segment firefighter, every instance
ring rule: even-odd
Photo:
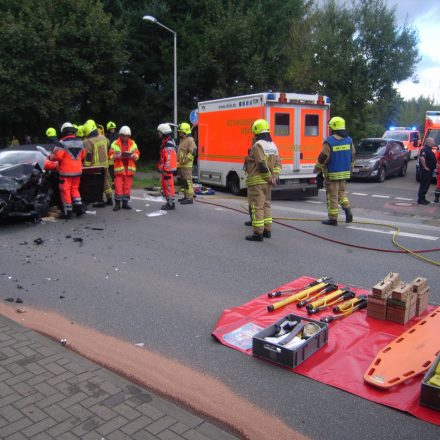
[[[328,219],[322,221],[323,224],[337,226],[337,222],[339,210],[338,202],[340,204],[345,213],[347,223],[353,222],[353,218],[349,200],[346,195],[346,180],[350,178],[351,170],[355,152],[352,140],[346,131],[344,119],[336,116],[330,119],[328,124],[331,130],[331,135],[325,139],[322,150],[316,161],[314,169],[315,173],[323,172],[326,180],[327,201],[328,205]]]
[[[245,237],[248,241],[263,241],[263,238],[271,238],[272,217],[271,206],[271,195],[272,185],[277,185],[280,172],[281,172],[281,162],[277,147],[273,141],[270,134],[268,121],[262,119],[258,119],[253,124],[251,130],[254,135],[253,144],[245,160],[245,170],[247,174],[246,182],[248,195],[248,199],[252,221],[253,234]]]
[[[111,145],[118,137],[116,130],[117,127],[115,123],[111,121],[109,121],[106,126],[107,130],[106,136],[109,141],[109,145],[111,146]],[[109,163],[108,161],[109,168],[109,172],[112,182],[114,179],[114,160],[109,158]]]
[[[104,196],[106,199],[106,203],[102,202],[102,201],[92,206],[101,207],[107,205],[112,206],[113,204],[112,198],[113,194],[109,177],[108,166],[108,154],[109,142],[107,138],[99,133],[96,123],[92,120],[88,120],[83,127],[83,133],[86,138],[84,141],[84,146],[86,150],[86,155],[84,163],[84,167],[103,167],[105,171],[104,182]]]
[[[183,185],[184,197],[178,201],[183,205],[186,204],[193,204],[193,195],[194,195],[192,179],[192,171],[194,156],[197,147],[191,134],[191,128],[189,124],[183,121],[178,127],[179,139],[179,143],[177,155],[177,169]]]
[[[162,191],[166,199],[167,203],[160,208],[163,210],[175,210],[175,199],[174,176],[176,174],[177,166],[176,145],[174,140],[172,137],[172,130],[169,124],[163,123],[157,127],[158,136],[161,141],[160,154],[160,158],[158,164],[158,170],[161,174]]]
[[[109,157],[114,160],[114,175],[115,197],[115,205],[112,211],[117,211],[121,209],[121,201],[122,203],[122,209],[132,209],[129,203],[133,178],[136,171],[136,166],[135,162],[139,160],[140,154],[137,145],[131,138],[131,129],[127,126],[122,126],[119,131],[119,136],[112,144],[110,148]]]
[[[48,139],[48,143],[54,143],[58,142],[58,139],[56,129],[52,127],[51,127],[46,130],[46,136]]]
[[[76,135],[76,130],[70,122],[65,122],[61,128],[61,139],[57,143],[53,151],[49,156],[49,160],[59,162],[59,172],[60,178],[59,182],[60,196],[63,207],[63,218],[70,219],[74,210],[77,216],[84,214],[85,210],[79,191],[80,182],[82,171],[82,162],[85,156],[85,150],[82,142]]]

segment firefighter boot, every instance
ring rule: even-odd
[[[69,220],[67,219],[72,219],[73,215],[73,211],[72,210],[68,210],[66,211],[62,214],[61,218],[64,219]]]
[[[129,210],[133,209],[132,208],[128,203],[128,200],[123,200],[122,203],[122,209]]]
[[[351,223],[353,220],[353,215],[351,210],[349,206],[348,208],[343,208],[343,209],[345,213],[346,219],[346,223]]]
[[[172,203],[167,202],[167,204],[163,205],[161,208],[161,210],[167,211],[172,210],[176,209],[175,208],[175,204],[174,202]]]
[[[84,215],[86,210],[83,204],[77,204],[75,205],[74,206],[74,210],[77,217]]]
[[[264,230],[263,233],[263,237],[266,238],[271,238],[271,231],[268,230]]]
[[[434,195],[435,199],[434,200],[435,203],[439,203],[440,193],[440,191],[438,194],[437,191]]]
[[[188,198],[185,198],[179,202],[183,205],[188,204],[193,204],[193,199],[191,198],[192,199]]]
[[[114,203],[113,211],[119,211],[121,208],[121,201],[119,200],[115,200],[115,205]]]
[[[255,241],[262,242],[263,240],[263,234],[259,234],[253,233],[254,234],[245,237],[246,240],[251,241]]]
[[[322,224],[328,225],[337,226],[337,224],[338,224],[336,219],[328,218],[330,219],[324,220],[323,219]]]
[[[106,205],[111,206],[113,206],[113,202],[112,198],[108,198],[106,202]]]
[[[243,224],[246,226],[252,226],[252,221],[250,220],[248,221],[247,221]]]

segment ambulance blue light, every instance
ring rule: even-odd
[[[328,105],[329,103],[330,105],[331,101],[330,97],[326,97],[325,101]]]
[[[270,100],[275,100],[276,98],[274,94],[270,93],[267,95],[267,99]]]
[[[394,131],[395,129],[394,125],[393,127],[392,125],[390,128],[389,126],[389,130]]]

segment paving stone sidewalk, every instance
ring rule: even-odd
[[[0,315],[0,440],[48,440],[52,439],[61,440],[149,440],[153,439],[170,440],[234,440],[236,437],[178,406],[124,379],[70,351],[61,345]]]

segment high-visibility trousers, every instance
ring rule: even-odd
[[[133,180],[133,175],[128,176],[124,173],[118,173],[114,175],[115,196],[115,200],[124,201],[129,201],[130,199]]]
[[[247,191],[253,230],[255,234],[262,234],[265,230],[270,232],[272,225],[271,196],[271,184],[260,184],[248,187]]]
[[[60,192],[60,196],[63,207],[64,213],[72,212],[73,205],[82,205],[82,201],[79,189],[81,176],[73,176],[75,177],[67,176],[60,176],[59,186]]]
[[[174,175],[171,173],[162,173],[161,177],[162,189],[164,195],[168,203],[175,203],[175,194],[174,179]]]
[[[182,181],[182,186],[184,193],[185,198],[192,198],[194,193],[193,187],[192,176],[192,168],[188,167],[181,167],[183,168],[179,168],[179,176]]]
[[[349,208],[350,204],[349,200],[346,195],[346,180],[328,180],[325,185],[327,193],[328,213],[328,217],[331,219],[337,219],[339,212],[339,204],[343,208]]]

